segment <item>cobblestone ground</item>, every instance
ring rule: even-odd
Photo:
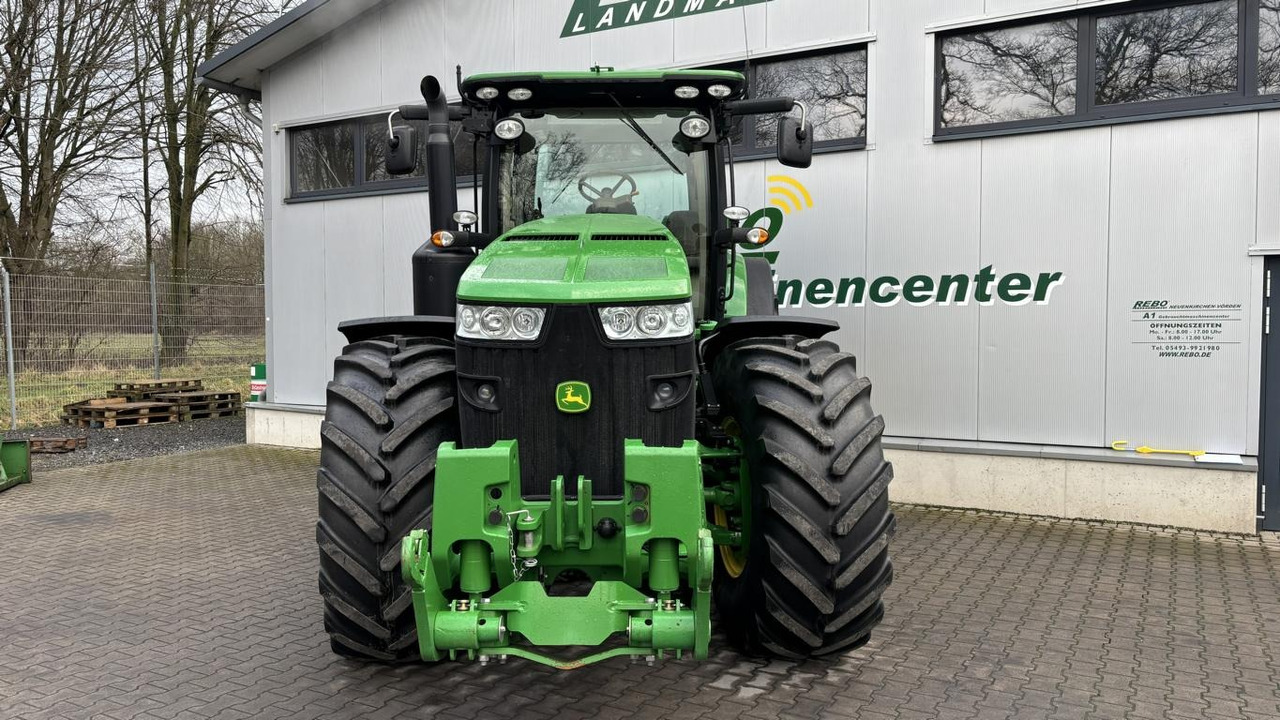
[[[338,659],[328,650],[315,583],[313,452],[241,447],[44,473],[35,483],[0,494],[0,718],[568,718],[1044,718],[1280,718],[1280,541],[902,507],[895,549],[896,581],[887,596],[888,614],[869,646],[829,662],[763,662],[738,655],[717,639],[708,662],[665,662],[651,667],[616,661],[565,674],[513,660],[509,665],[368,666]]]

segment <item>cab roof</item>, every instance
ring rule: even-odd
[[[495,87],[500,93],[492,102],[508,107],[533,106],[537,107],[611,105],[610,93],[625,105],[671,105],[675,106],[704,105],[712,102],[740,99],[745,91],[745,78],[740,72],[720,70],[637,70],[617,71],[606,68],[594,68],[588,71],[559,72],[485,73],[466,78],[459,89],[465,100],[488,104],[476,95],[476,91],[485,87]],[[518,102],[508,99],[507,92],[515,88],[525,88],[533,93],[528,101]],[[730,94],[723,98],[713,98],[707,94],[707,88],[716,84],[730,87]],[[676,87],[691,86],[699,90],[698,96],[691,99],[678,98],[675,94]]]

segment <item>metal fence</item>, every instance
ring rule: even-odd
[[[157,282],[154,272],[122,273],[122,277],[100,278],[59,275],[12,275],[0,269],[5,288],[3,300],[5,370],[0,380],[5,387],[0,412],[3,427],[57,425],[63,405],[105,395],[116,383],[158,378],[200,378],[210,390],[240,391],[247,399],[251,364],[265,360],[264,290],[261,284]]]

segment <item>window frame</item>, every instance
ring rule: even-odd
[[[1096,104],[1096,58],[1098,21],[1104,18],[1209,2],[1214,0],[1138,0],[1085,10],[1068,10],[956,28],[934,33],[932,140],[937,142],[1149,121],[1280,108],[1280,92],[1259,94],[1258,87],[1260,0],[1237,0],[1237,87],[1230,93],[1135,102],[1100,106]],[[990,30],[1031,26],[1068,19],[1077,20],[1077,85],[1075,114],[947,128],[942,125],[942,89],[939,81],[943,74],[942,42],[947,38]]]
[[[384,112],[305,123],[285,128],[287,135],[288,159],[288,187],[284,203],[291,203],[429,191],[427,175],[413,176],[376,181],[367,180],[367,127],[374,122],[386,122],[392,110]],[[332,126],[342,124],[353,125],[352,136],[354,144],[354,184],[350,186],[320,190],[298,191],[298,185],[296,154],[297,133],[311,129]],[[456,189],[468,189],[476,186],[479,175],[459,175],[456,182]],[[454,129],[459,125],[460,121],[453,121]],[[458,138],[470,134],[459,132]]]
[[[813,154],[865,150],[868,145],[868,136],[871,126],[871,63],[870,40],[861,40],[855,42],[780,53],[766,56],[747,58],[729,63],[719,63],[698,69],[720,69],[741,72],[746,78],[746,87],[754,91],[757,69],[761,65],[861,50],[867,54],[867,120],[864,132],[861,137],[818,141],[813,142]],[[777,146],[757,146],[757,116],[742,116],[743,142],[732,146],[734,162],[777,158]]]

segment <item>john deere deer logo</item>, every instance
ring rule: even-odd
[[[591,404],[591,392],[588,383],[577,381],[566,381],[557,385],[556,392],[556,399],[557,407],[561,412],[573,414],[587,411]]]

